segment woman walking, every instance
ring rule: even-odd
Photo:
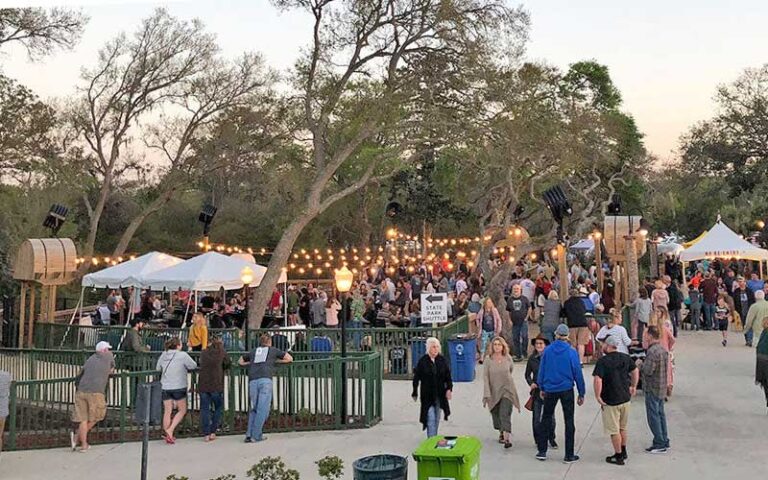
[[[763,330],[759,339],[756,350],[756,372],[755,383],[761,386],[764,392],[766,401],[766,405],[768,408],[768,317],[765,317],[762,322]]]
[[[550,343],[550,339],[540,335],[530,341],[535,350],[532,355],[528,359],[525,372],[525,379],[530,388],[530,394],[533,400],[532,411],[532,427],[534,439],[538,446],[538,439],[546,430],[541,423],[543,411],[544,401],[541,397],[539,388],[536,382],[541,361],[544,350]],[[549,443],[550,448],[556,450],[558,446],[555,440],[555,432],[556,426],[555,417],[553,414],[551,423]]]
[[[506,448],[512,447],[511,438],[511,418],[514,406],[520,414],[520,404],[513,376],[513,361],[509,353],[509,348],[504,339],[499,336],[495,336],[490,343],[490,349],[487,355],[484,370],[484,387],[483,406],[488,408],[491,412],[494,429],[499,432],[499,441]]]
[[[655,289],[652,291],[651,298],[654,309],[662,306],[667,308],[669,303],[669,295],[662,280],[655,280]]]
[[[441,355],[441,344],[437,338],[431,337],[426,340],[427,353],[419,360],[414,372],[412,398],[416,402],[419,398],[421,402],[420,415],[420,422],[427,433],[427,437],[437,436],[441,409],[446,421],[450,414],[449,402],[452,397],[452,390],[453,386],[451,376],[450,365],[445,357]]]
[[[198,390],[200,397],[200,412],[204,440],[208,442],[216,439],[216,434],[223,411],[224,389],[224,370],[230,367],[231,361],[224,350],[222,340],[214,337],[207,349],[202,352],[200,359],[200,369],[198,379]]]
[[[633,340],[640,341],[643,337],[644,331],[647,327],[653,308],[653,304],[651,300],[648,296],[648,292],[646,288],[639,288],[639,296],[635,301],[628,305],[630,307],[634,310],[632,318],[630,335]]]
[[[193,325],[190,329],[187,342],[188,346],[191,351],[201,351],[206,349],[208,345],[208,330],[205,316],[201,313],[195,313],[192,318]]]
[[[480,363],[482,364],[485,357],[489,354],[488,349],[488,345],[493,338],[501,335],[502,325],[502,320],[500,315],[491,298],[486,298],[481,310],[477,314],[475,318],[477,331],[481,333],[481,338]]]
[[[554,341],[554,331],[561,322],[561,305],[558,294],[556,290],[550,290],[547,298],[544,302],[543,309],[543,315],[541,325],[541,335],[548,340],[548,343]]]
[[[175,443],[174,431],[183,419],[187,411],[187,392],[188,382],[187,378],[188,372],[197,369],[197,363],[185,352],[181,351],[181,341],[175,337],[168,340],[165,345],[165,350],[158,359],[156,369],[162,372],[161,377],[163,408],[163,433],[166,443],[171,444]],[[178,410],[172,418],[173,409]]]

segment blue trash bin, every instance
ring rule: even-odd
[[[453,382],[472,382],[475,377],[475,363],[476,341],[474,337],[459,335],[448,340],[452,377]]]
[[[419,361],[426,353],[426,338],[419,337],[411,338],[411,349],[412,365],[411,372],[414,371]]]

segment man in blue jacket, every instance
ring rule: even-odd
[[[579,460],[579,456],[574,454],[574,439],[575,435],[574,412],[574,393],[573,388],[575,383],[578,390],[578,398],[576,402],[580,406],[584,404],[585,385],[578,353],[568,342],[569,329],[565,324],[560,324],[555,331],[555,341],[545,349],[542,355],[537,381],[544,403],[541,424],[545,428],[551,428],[552,420],[557,402],[561,401],[565,423],[565,452],[564,463],[572,463]],[[542,461],[547,460],[547,440],[552,432],[547,432],[539,437],[536,458]]]

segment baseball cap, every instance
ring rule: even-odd
[[[569,330],[568,326],[564,324],[559,324],[554,333],[558,336],[565,337],[569,336]]]
[[[619,345],[619,339],[616,337],[610,335],[606,337],[605,341],[606,345],[614,347],[618,347]]]
[[[98,352],[109,350],[113,347],[107,342],[105,341],[101,341],[96,344],[95,350]]]

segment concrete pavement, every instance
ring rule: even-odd
[[[558,408],[558,433],[559,451],[551,451],[548,462],[535,461],[530,412],[513,415],[513,448],[505,450],[496,442],[497,433],[492,430],[490,415],[481,405],[482,383],[479,377],[472,383],[456,384],[450,421],[440,424],[440,434],[473,435],[482,441],[481,480],[499,480],[512,478],[539,479],[692,479],[753,478],[764,473],[768,440],[768,417],[762,392],[754,383],[755,350],[744,347],[741,334],[731,333],[731,346],[722,348],[718,332],[681,332],[676,349],[677,370],[674,394],[667,406],[672,451],[665,455],[648,455],[642,450],[650,444],[651,436],[646,424],[642,392],[633,401],[629,430],[629,462],[623,467],[606,464],[603,458],[611,452],[609,439],[603,434],[598,405],[594,400],[591,385],[591,365],[584,372],[588,387],[586,404],[576,409],[576,449],[582,461],[571,465],[562,464],[563,448],[562,419]],[[175,447],[152,441],[150,451],[150,480],[164,479],[171,474],[186,475],[192,480],[206,480],[229,472],[245,479],[244,472],[264,456],[281,456],[290,467],[299,470],[302,479],[318,479],[314,462],[326,455],[338,455],[346,462],[346,478],[352,479],[352,461],[363,456],[378,453],[391,453],[408,456],[425,436],[418,422],[418,407],[410,398],[411,382],[387,381],[384,390],[384,418],[381,424],[371,429],[354,431],[272,434],[265,443],[243,444],[241,436],[223,437],[208,445],[200,439],[179,440]],[[73,480],[85,478],[136,479],[139,473],[140,443],[131,444],[95,446],[86,454],[75,454],[66,449],[39,451],[5,452],[0,459],[0,480]],[[516,382],[521,398],[525,400],[524,363],[516,364]],[[409,478],[417,479],[415,462],[409,457]]]

